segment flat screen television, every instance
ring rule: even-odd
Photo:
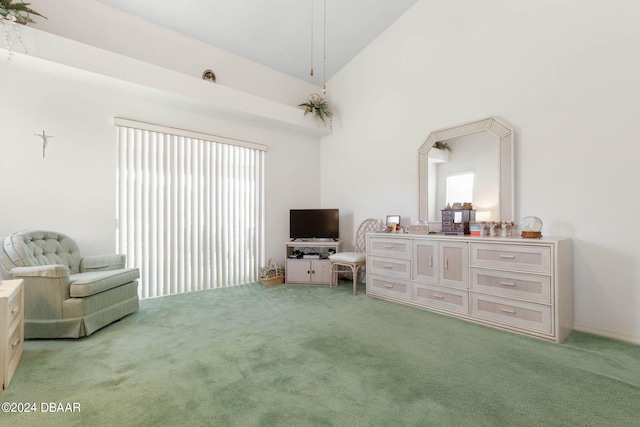
[[[333,239],[337,240],[339,237],[339,209],[290,209],[290,238],[294,240],[297,239]]]

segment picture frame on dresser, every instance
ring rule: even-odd
[[[392,223],[397,225],[400,224],[401,220],[401,216],[399,215],[387,215],[386,217],[386,221],[385,225],[388,225]]]

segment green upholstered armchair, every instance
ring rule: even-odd
[[[25,292],[24,308],[25,314],[25,338],[76,338],[89,335],[101,328],[139,309],[138,288],[139,268],[125,268],[125,255],[111,255],[82,257],[78,246],[74,240],[63,234],[51,231],[29,230],[14,233],[0,241],[4,245],[0,251],[0,279],[23,279]]]

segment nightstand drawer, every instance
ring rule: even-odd
[[[489,244],[471,243],[471,265],[475,267],[503,268],[514,270],[547,273],[551,273],[551,248],[547,246],[525,245],[513,245]]]
[[[471,282],[470,289],[473,291],[513,298],[529,300],[534,302],[547,303],[551,303],[551,277],[544,275],[527,274],[485,269],[471,268]]]
[[[8,303],[7,313],[8,317],[7,321],[8,329],[14,328],[17,323],[22,319],[22,296],[23,288],[21,287],[19,291],[16,292],[9,298]]]
[[[416,303],[426,306],[458,313],[469,314],[469,295],[467,291],[460,290],[430,285],[420,284],[414,282],[412,300]]]
[[[369,273],[405,278],[409,279],[411,271],[411,263],[409,259],[400,259],[371,256],[367,265],[367,269]]]
[[[410,239],[375,237],[370,239],[370,245],[367,252],[371,255],[375,255],[399,258],[411,258],[411,249],[412,245]]]
[[[24,340],[24,330],[20,325],[16,325],[16,327],[12,330],[7,343],[8,357],[6,365],[5,364],[7,370],[5,373],[4,388],[7,388],[16,370],[23,352]]]
[[[508,299],[475,294],[471,293],[472,301],[471,310],[471,314],[479,318],[502,323],[507,325],[531,330],[548,334],[552,334],[552,316],[550,306],[529,303]]]
[[[406,300],[410,300],[410,291],[411,285],[409,281],[400,280],[372,275],[368,275],[366,285],[368,294],[369,292],[386,296],[397,299]]]

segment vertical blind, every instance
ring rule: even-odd
[[[124,119],[116,119],[118,134],[117,200],[117,250],[127,255],[128,265],[141,268],[140,297],[145,298],[227,286],[257,281],[259,269],[264,260],[264,160],[266,146],[136,122]]]

